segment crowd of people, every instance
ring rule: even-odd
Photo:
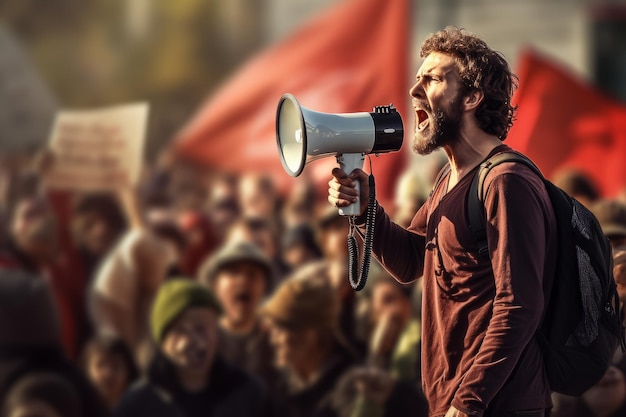
[[[44,180],[55,156],[45,151],[33,159],[0,167],[0,417],[165,417],[226,416],[293,417],[490,416],[617,417],[626,415],[626,355],[619,348],[604,376],[579,398],[552,394],[536,332],[544,312],[544,286],[556,267],[556,218],[542,182],[525,165],[496,166],[484,202],[489,256],[482,258],[464,213],[473,171],[486,158],[511,149],[501,144],[515,115],[509,100],[515,80],[502,56],[473,35],[451,26],[425,40],[421,53],[425,59],[410,90],[417,119],[413,149],[423,155],[443,147],[449,162],[447,169],[418,177],[411,169],[400,179],[395,205],[376,208],[377,231],[371,248],[383,265],[373,262],[364,291],[354,292],[349,280],[349,221],[336,210],[357,200],[367,201],[370,192],[365,172],[331,171],[327,190],[319,190],[302,178],[287,192],[279,192],[272,178],[262,173],[226,173],[199,169],[165,154],[146,169],[139,184],[119,186],[108,193],[50,188]],[[554,173],[553,181],[594,213],[612,246],[615,283],[622,306],[626,299],[626,198],[602,199],[595,184],[581,172]],[[474,84],[498,79],[494,86]]]
[[[280,195],[270,177],[257,174],[228,175],[221,173],[200,174],[186,165],[168,164],[153,168],[132,194],[72,192],[45,188],[40,166],[30,162],[5,177],[8,186],[2,204],[2,248],[0,252],[0,392],[3,417],[36,415],[55,416],[355,416],[429,415],[421,384],[420,337],[421,283],[399,284],[377,262],[373,262],[365,290],[354,293],[348,281],[348,221],[306,181],[296,181],[287,195]],[[615,275],[623,302],[626,298],[626,202],[602,199],[590,180],[576,172],[554,180],[593,210],[616,249]],[[580,398],[554,397],[554,416],[616,416],[626,408],[626,361],[618,351],[613,365],[599,384]],[[423,178],[408,170],[398,185],[396,205],[387,209],[399,224],[406,226],[432,186],[433,178]]]
[[[155,162],[135,188],[112,192],[84,192],[53,189],[45,185],[46,166],[39,156],[3,173],[4,193],[1,204],[0,297],[0,403],[3,417],[36,416],[290,416],[427,415],[427,406],[420,387],[420,359],[419,285],[399,285],[376,262],[372,264],[366,289],[356,294],[348,280],[348,223],[313,185],[298,179],[287,193],[279,193],[271,177],[255,173],[237,175],[203,171],[168,160]],[[398,207],[398,214],[414,210],[424,201],[425,190],[415,175],[408,175],[401,190],[408,207]]]

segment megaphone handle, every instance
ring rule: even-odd
[[[337,156],[337,161],[344,172],[349,175],[353,171],[358,168],[362,169],[363,167],[365,156],[363,153],[345,153]],[[360,197],[357,197],[357,201],[345,207],[339,208],[339,214],[345,216],[357,216],[361,214],[360,209]],[[356,183],[356,189],[360,196],[360,185],[358,181]]]

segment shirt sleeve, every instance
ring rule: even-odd
[[[452,402],[454,407],[470,415],[481,416],[487,406],[511,375],[521,356],[537,329],[544,309],[543,278],[551,223],[554,219],[544,185],[539,177],[527,170],[528,175],[508,172],[495,176],[489,184],[485,200],[488,245],[495,281],[495,293],[493,303],[493,312],[484,339],[472,365],[462,381]]]
[[[394,223],[382,207],[378,205],[375,220],[372,250],[375,257],[396,280],[403,283],[409,283],[421,277],[423,273],[425,250],[425,240],[424,236],[426,225],[424,206],[418,211],[412,224],[408,230]],[[420,221],[414,220],[423,218],[423,227],[416,226]],[[361,232],[365,233],[365,224],[360,225]]]

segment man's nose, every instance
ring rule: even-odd
[[[424,98],[424,91],[423,86],[421,82],[421,80],[417,81],[416,81],[409,91],[410,96],[414,98]]]

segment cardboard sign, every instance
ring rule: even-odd
[[[142,164],[148,111],[148,103],[138,103],[103,109],[78,111],[61,111],[57,115],[49,142],[49,148],[53,157],[52,168],[45,173],[45,180],[48,187],[80,191],[105,191],[118,190],[138,182]]]

